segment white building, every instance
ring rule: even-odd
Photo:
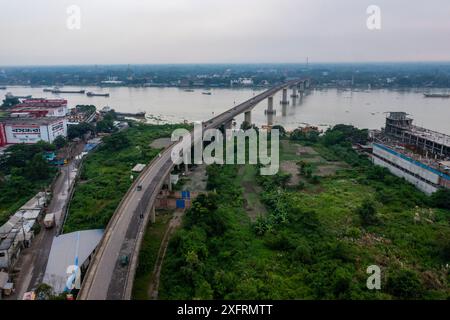
[[[413,184],[420,190],[427,194],[432,194],[442,187],[450,188],[450,176],[430,166],[416,160],[408,156],[400,151],[382,144],[377,143],[373,143],[373,153],[372,158],[374,164],[385,167],[393,174],[404,179]]]
[[[63,117],[43,117],[39,118],[10,118],[2,120],[1,124],[5,137],[5,144],[14,144],[25,143],[29,144],[36,143],[41,140],[51,143],[55,140],[56,137],[60,136],[67,137],[67,120]]]

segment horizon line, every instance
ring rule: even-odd
[[[397,61],[387,60],[385,61],[358,61],[354,62],[348,61],[335,62],[331,61],[303,62],[185,62],[163,63],[102,63],[58,64],[22,64],[0,65],[0,68],[34,67],[77,67],[100,66],[174,66],[184,66],[188,65],[192,66],[197,65],[203,66],[214,65],[288,65],[301,65],[305,66],[320,65],[353,65],[376,64],[450,64],[450,60],[444,60],[440,61],[434,60],[404,61]]]

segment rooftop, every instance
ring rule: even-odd
[[[21,125],[19,124],[28,125],[46,125],[65,119],[64,117],[44,117],[40,118],[22,117],[3,117],[5,118],[0,118],[0,123],[6,124]]]
[[[96,229],[98,230],[91,230],[79,231],[58,236],[53,239],[51,250],[43,281],[45,283],[51,285],[56,293],[60,293],[64,292],[68,278],[67,269],[70,266],[74,265],[76,260],[79,262],[80,267],[92,253],[95,249],[103,236],[103,230]]]

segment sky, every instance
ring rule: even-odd
[[[308,57],[310,62],[383,62],[450,61],[450,0],[277,0],[7,0],[0,0],[0,65],[152,64],[167,63],[304,63]],[[380,10],[376,20],[366,10],[371,5],[376,5]],[[372,21],[380,21],[379,29],[368,29],[367,24],[368,17]],[[73,6],[79,9],[79,15],[69,10]]]

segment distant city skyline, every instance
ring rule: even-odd
[[[430,2],[398,0],[345,0],[341,1],[325,0],[168,0],[141,1],[137,0],[99,0],[95,1],[81,0],[39,1],[24,0],[20,1],[3,1],[0,13],[0,40],[3,45],[0,51],[0,66],[39,65],[149,64],[206,64],[275,63],[305,63],[308,56],[310,63],[395,62],[450,62],[450,44],[447,40],[450,34],[450,0],[435,0]],[[370,30],[366,23],[370,14],[366,10],[372,4],[380,8],[380,30]],[[81,11],[78,17],[77,8]]]

